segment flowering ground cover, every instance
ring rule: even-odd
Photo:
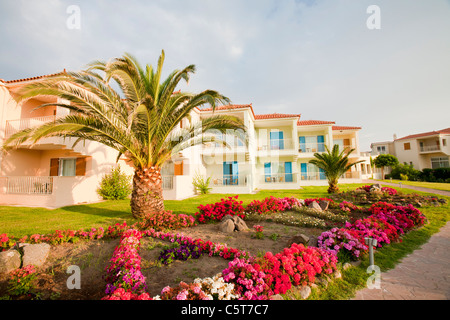
[[[321,217],[295,213],[295,208],[306,206],[306,202],[321,201],[318,197],[303,201],[290,197],[279,198],[271,197],[251,202],[246,206],[235,196],[210,205],[201,205],[196,221],[192,216],[181,215],[168,211],[158,216],[150,215],[143,220],[130,226],[125,223],[117,223],[105,228],[93,228],[86,230],[57,230],[48,234],[36,234],[21,239],[5,234],[0,234],[0,247],[6,249],[18,240],[24,240],[31,243],[49,242],[55,247],[96,246],[100,254],[89,253],[79,260],[90,265],[83,270],[91,270],[92,277],[103,282],[95,281],[96,287],[82,294],[84,299],[207,299],[266,299],[277,293],[283,294],[295,286],[314,283],[316,277],[333,273],[337,268],[337,262],[359,259],[368,249],[363,240],[367,236],[377,238],[379,249],[401,240],[401,236],[425,224],[427,220],[421,211],[411,205],[402,206],[381,202],[365,208],[359,207],[349,201],[331,202],[330,211]],[[218,234],[215,224],[202,222],[214,222],[226,214],[239,215],[246,219],[252,216],[262,217],[259,221],[246,220],[250,228],[255,225],[254,231],[237,235]],[[313,226],[306,224],[281,224],[288,215],[313,218],[319,221],[331,221],[332,215],[344,217],[339,226],[331,228],[331,224],[323,226]],[[318,248],[294,244],[288,247],[285,240],[300,232],[318,236]],[[44,288],[43,282],[50,286],[49,275],[37,272],[38,287]],[[68,298],[60,292],[52,292],[47,298]],[[52,265],[46,265],[55,273],[55,259]],[[63,280],[63,268],[56,272]],[[97,258],[96,268],[92,268],[91,262]],[[3,291],[0,278],[0,297]],[[362,216],[352,215],[358,211]],[[53,279],[53,285],[60,280]],[[289,235],[289,227],[294,232]],[[180,227],[183,233],[176,232]],[[254,232],[261,233],[257,238]]]

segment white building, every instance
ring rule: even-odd
[[[334,144],[355,149],[350,156],[352,162],[363,159],[367,161],[354,167],[342,177],[341,182],[360,182],[362,178],[370,177],[369,156],[361,157],[359,148],[358,131],[362,128],[338,126],[332,121],[301,120],[299,114],[255,114],[251,104],[216,107],[215,114],[230,114],[241,118],[248,130],[248,145],[230,135],[225,137],[231,148],[219,146],[215,143],[192,147],[175,156],[162,167],[164,199],[182,199],[195,195],[192,181],[197,174],[211,178],[212,193],[251,193],[259,189],[295,189],[307,185],[326,185],[327,181],[323,173],[316,167],[308,163],[316,152],[325,152],[325,146],[331,148]],[[117,151],[95,142],[80,143],[72,149],[73,140],[55,137],[44,139],[32,146],[25,144],[16,149],[2,155],[0,159],[0,204],[55,207],[99,200],[96,190],[103,175],[110,172],[111,167],[116,165]],[[67,114],[67,109],[52,106],[36,109],[34,108],[52,100],[33,99],[17,104],[17,89],[22,85],[46,76],[8,81],[0,80],[0,139],[3,140],[19,130],[52,121],[57,117]],[[211,108],[193,110],[191,118],[182,121],[198,121],[213,114]],[[121,158],[118,164],[131,175],[134,170]]]
[[[450,145],[450,128],[446,128],[446,129],[422,133],[410,135],[400,138],[394,138],[394,141],[386,142],[378,142],[371,145],[372,151],[372,155],[376,155],[384,153],[392,154],[397,157],[400,163],[412,164],[415,169],[420,170],[427,168],[432,168],[449,167]]]

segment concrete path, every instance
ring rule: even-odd
[[[415,190],[425,192],[432,193],[440,195],[449,196],[450,198],[450,192],[448,191],[434,189],[422,187],[407,185],[403,184],[405,185],[402,185],[402,188]],[[363,180],[362,183],[372,184],[377,183],[381,184],[383,186],[390,186],[399,187],[399,183],[393,183],[380,181],[374,180]]]
[[[448,223],[437,233],[433,235],[427,243],[403,259],[395,268],[381,274],[380,289],[372,289],[366,288],[358,291],[352,300],[450,300],[450,222],[446,222]]]

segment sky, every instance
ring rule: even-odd
[[[90,62],[118,57],[127,52],[136,57],[142,65],[148,64],[155,65],[163,49],[165,53],[164,74],[168,75],[172,71],[195,63],[197,70],[188,83],[182,85],[179,89],[197,92],[207,89],[217,90],[237,104],[252,104],[255,114],[278,113],[301,114],[301,119],[335,121],[337,125],[363,127],[359,134],[361,151],[369,151],[371,142],[392,141],[394,133],[399,137],[411,134],[450,128],[450,0],[178,0],[141,1],[133,0],[0,0],[0,79],[11,80],[54,73],[64,70],[81,70]],[[367,10],[374,4],[379,11]]]

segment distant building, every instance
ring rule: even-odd
[[[376,156],[380,154],[391,154],[397,157],[400,163],[405,163],[413,165],[414,168],[418,170],[422,170],[426,168],[433,168],[450,167],[449,161],[450,151],[450,128],[440,130],[410,135],[398,139],[394,137],[394,141],[372,143],[371,146],[372,152],[372,156]]]

